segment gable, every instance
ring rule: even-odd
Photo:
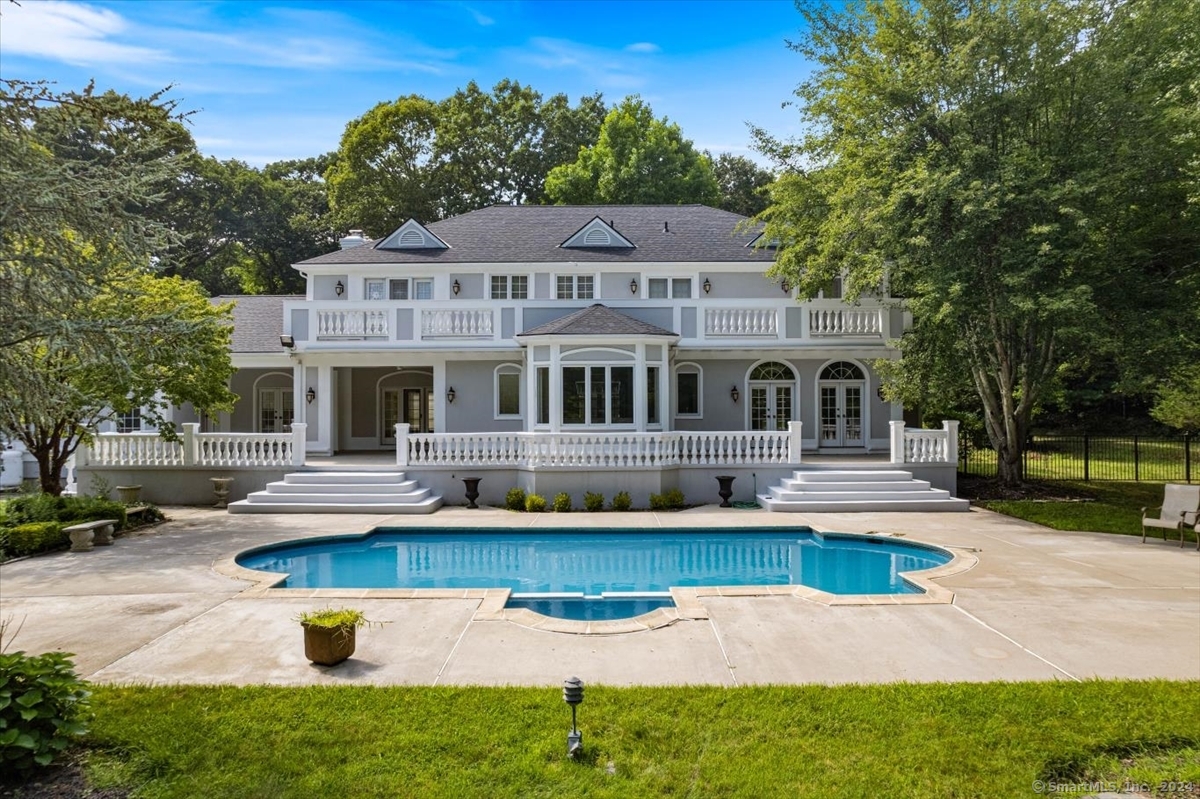
[[[412,249],[448,249],[448,245],[441,239],[415,220],[411,218],[378,244],[375,249],[393,250]]]
[[[559,245],[563,248],[612,248],[631,249],[637,246],[617,232],[613,226],[597,216]]]

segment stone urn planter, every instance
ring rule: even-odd
[[[139,503],[140,497],[141,485],[130,485],[120,486],[115,486],[118,496],[118,501],[127,505],[135,505]]]
[[[317,665],[334,666],[346,660],[356,651],[356,631],[360,627],[375,623],[368,620],[360,610],[327,608],[320,610],[302,613],[296,617],[303,629],[305,657]]]
[[[482,478],[471,478],[462,478],[465,488],[465,496],[468,502],[467,509],[478,509],[476,502],[479,496],[478,486]]]
[[[223,509],[228,508],[228,498],[230,491],[230,486],[235,478],[219,477],[210,478],[216,499],[214,508]]]
[[[727,508],[732,507],[730,500],[732,493],[732,484],[736,478],[735,476],[718,476],[714,479],[718,480],[719,486],[718,494],[722,501],[718,507]]]

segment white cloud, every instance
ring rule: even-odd
[[[657,45],[651,42],[638,42],[627,45],[624,49],[628,52],[637,53],[649,53],[649,54],[661,52],[661,48]]]
[[[473,7],[468,5],[469,6],[464,6],[466,9],[472,16],[477,24],[484,27],[493,26],[497,21]]]
[[[6,53],[52,59],[78,66],[90,66],[98,64],[144,64],[169,60],[168,54],[162,50],[117,42],[129,29],[127,21],[114,11],[76,3],[48,0],[44,2],[25,2],[19,5],[6,4],[0,26],[0,48]]]
[[[544,37],[535,37],[529,41],[527,48],[517,53],[514,57],[550,71],[567,70],[578,71],[597,87],[627,91],[642,89],[647,79],[623,52],[605,49],[569,40]]]

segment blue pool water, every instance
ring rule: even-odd
[[[483,532],[476,530],[415,531],[411,529],[380,528],[363,536],[318,539],[264,547],[241,554],[236,561],[244,567],[289,575],[280,587],[323,588],[509,588],[515,594],[572,594],[597,597],[606,592],[637,593],[667,592],[672,586],[804,585],[835,594],[920,593],[898,575],[930,568],[951,560],[945,551],[890,539],[856,536],[823,536],[805,528],[686,532],[609,530],[582,532]]]
[[[625,619],[641,615],[657,608],[674,606],[673,600],[669,598],[606,599],[570,598],[541,599],[537,598],[511,598],[505,606],[509,608],[526,608],[546,616],[583,621],[596,621]]]

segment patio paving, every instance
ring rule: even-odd
[[[59,648],[75,653],[80,673],[94,681],[123,683],[418,684],[556,685],[573,673],[590,682],[620,685],[1042,680],[1106,677],[1200,679],[1200,552],[1161,541],[1144,544],[1132,537],[1056,531],[977,509],[965,514],[877,513],[847,514],[778,514],[705,507],[677,513],[526,515],[491,509],[446,508],[422,518],[349,515],[234,516],[204,508],[168,508],[172,522],[119,538],[114,547],[26,559],[0,566],[0,616],[22,627],[6,648],[36,652]],[[810,526],[822,530],[887,533],[937,544],[976,549],[976,567],[935,581],[956,593],[953,605],[830,606],[794,596],[702,597],[710,619],[683,619],[667,627],[619,635],[583,636],[532,629],[494,618],[474,617],[480,598],[405,599],[343,591],[337,598],[265,595],[212,569],[215,561],[249,547],[316,534],[363,532],[377,525],[404,527],[622,527],[698,529],[735,526]],[[327,605],[351,605],[388,624],[359,632],[356,656],[335,669],[312,666],[303,656],[297,612]]]

